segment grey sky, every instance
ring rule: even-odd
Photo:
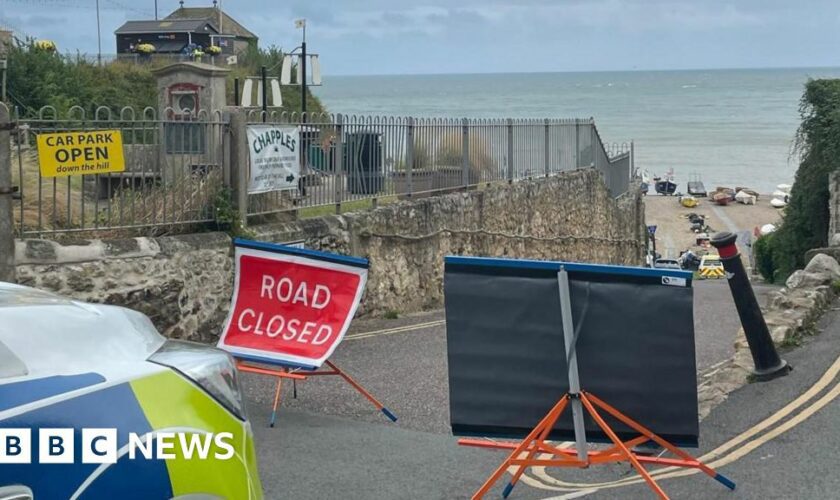
[[[223,0],[223,9],[259,36],[262,45],[275,44],[289,50],[299,44],[300,32],[293,27],[294,18],[307,17],[309,49],[321,53],[324,74],[518,72],[747,67],[840,66],[840,3],[836,0],[554,0],[365,0],[299,0],[291,2],[259,0]],[[35,37],[54,40],[62,51],[97,52],[95,0],[0,0],[0,24]],[[154,0],[100,0],[103,54],[116,52],[113,32],[125,19],[153,19]],[[177,0],[158,0],[161,17],[178,7]],[[212,1],[186,0],[186,6],[206,6]]]

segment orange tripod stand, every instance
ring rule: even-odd
[[[509,467],[516,467],[512,478],[503,491],[503,497],[507,498],[527,467],[535,466],[571,467],[586,468],[590,465],[629,461],[657,496],[662,499],[669,498],[642,464],[649,464],[698,469],[732,490],[736,487],[734,482],[649,430],[590,393],[583,391],[576,394],[566,393],[521,443],[502,443],[488,440],[462,439],[458,441],[459,445],[499,449],[513,449],[511,453],[472,497],[475,500],[481,499]],[[559,448],[548,443],[546,439],[571,400],[579,400],[585,410],[612,442],[614,446],[602,451],[583,451],[570,448]],[[672,453],[679,458],[666,458],[637,455],[630,449],[649,440],[653,441]],[[640,434],[638,437],[623,442],[601,416],[598,409],[602,410]],[[549,454],[550,458],[537,458],[536,454]]]
[[[482,499],[509,467],[516,467],[511,480],[504,489],[502,497],[507,498],[527,467],[544,466],[585,468],[597,464],[628,461],[660,499],[669,498],[642,464],[653,464],[698,469],[734,491],[735,483],[625,415],[592,394],[581,390],[575,346],[577,335],[573,326],[568,273],[561,266],[558,276],[562,322],[567,359],[569,390],[520,443],[502,443],[485,440],[461,439],[457,444],[477,447],[513,450],[506,460],[501,464],[473,496],[474,500]],[[575,449],[559,448],[546,442],[547,438],[567,406],[571,406],[576,444]],[[588,451],[584,423],[584,412],[588,414],[614,445],[604,451]],[[640,456],[630,450],[646,441],[653,441],[679,458],[667,458]],[[626,442],[621,440],[599,413],[599,409],[640,434]],[[548,453],[549,458],[536,457]],[[586,307],[581,315],[585,316]]]
[[[256,366],[246,362],[241,359],[236,359],[237,367],[240,371],[272,376],[277,378],[274,400],[269,425],[273,428],[276,420],[276,413],[281,399],[282,385],[283,379],[291,379],[294,383],[298,380],[305,380],[309,377],[314,376],[322,376],[329,375],[341,377],[392,421],[396,423],[397,417],[357,382],[328,359],[325,363],[331,370],[326,370],[307,372],[302,373],[288,368],[280,368]]]

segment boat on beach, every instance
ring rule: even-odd
[[[676,192],[677,184],[671,181],[666,179],[665,180],[659,179],[661,180],[655,180],[655,184],[654,187],[656,192],[663,195],[672,195]]]
[[[677,184],[673,180],[673,169],[670,169],[664,177],[654,177],[654,188],[657,193],[664,195],[672,195],[676,192]]]
[[[701,179],[700,174],[692,174],[689,181],[687,185],[687,190],[690,195],[698,197],[707,197],[707,192]]]
[[[732,197],[728,192],[717,191],[712,197],[716,204],[724,206],[728,205],[731,200],[732,202]]]
[[[647,194],[649,190],[650,180],[649,174],[647,170],[646,170],[641,173],[640,191],[643,195]]]

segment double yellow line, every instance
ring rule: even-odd
[[[446,321],[444,320],[437,320],[429,322],[420,323],[385,329],[346,335],[344,338],[345,341],[352,340],[356,340],[405,332],[436,327],[445,325]]]
[[[840,357],[838,357],[823,375],[809,389],[778,411],[749,429],[702,456],[698,459],[713,468],[723,467],[743,457],[756,449],[800,424],[816,413],[840,395],[840,382],[836,383],[831,389],[810,404],[804,406],[830,386],[840,372]],[[545,490],[594,493],[599,490],[615,488],[642,483],[643,479],[637,475],[614,481],[597,483],[579,483],[565,482],[548,475],[545,471],[545,467],[535,467],[531,470],[534,477],[524,474],[521,479],[531,486]],[[672,467],[667,467],[650,472],[656,480],[688,476],[699,473],[699,469],[683,469]],[[801,409],[799,413],[774,428],[774,426]]]

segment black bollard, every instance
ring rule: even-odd
[[[753,375],[756,380],[765,381],[786,375],[792,369],[787,363],[779,357],[753,291],[736,245],[736,235],[729,232],[722,232],[714,235],[710,242],[713,246],[717,248],[726,274],[727,279],[754,362],[755,368]]]

